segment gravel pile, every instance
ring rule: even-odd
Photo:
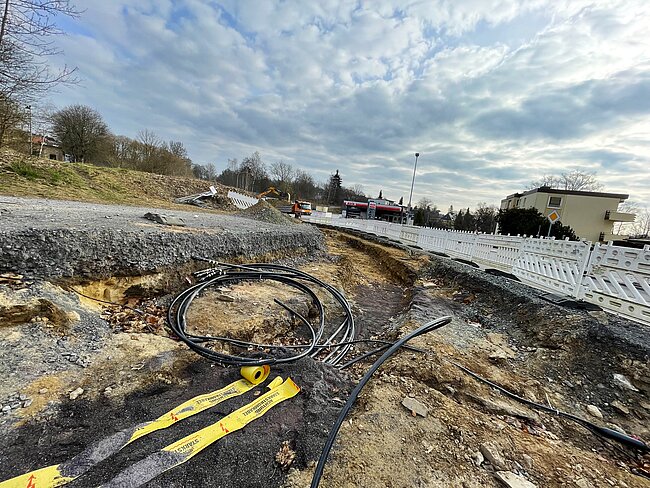
[[[238,214],[244,217],[264,222],[282,225],[291,225],[296,223],[293,219],[280,212],[280,211],[264,200],[260,200],[258,203],[252,206],[247,209],[241,210]]]

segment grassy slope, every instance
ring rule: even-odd
[[[188,205],[178,205],[173,203],[174,198],[206,191],[211,183],[193,178],[165,176],[118,168],[97,167],[89,164],[60,162],[26,156],[4,149],[0,154],[0,194],[15,196],[40,197],[102,203],[153,206],[188,209]],[[216,184],[218,192],[225,194],[227,189]]]

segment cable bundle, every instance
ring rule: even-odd
[[[172,302],[168,310],[168,324],[175,334],[195,352],[222,365],[257,366],[292,362],[306,356],[314,357],[324,349],[328,351],[323,361],[332,365],[339,365],[356,341],[356,331],[350,306],[342,293],[332,286],[309,274],[290,267],[273,264],[255,264],[237,265],[219,262],[202,258],[194,258],[214,264],[213,267],[195,272],[194,275],[198,282],[180,293]],[[262,281],[264,280],[275,281],[292,287],[307,295],[319,313],[318,325],[314,326],[309,320],[277,299],[273,300],[279,305],[299,319],[308,328],[310,335],[309,342],[301,345],[282,345],[254,343],[226,337],[205,336],[192,334],[187,331],[186,314],[193,300],[207,288],[225,286],[245,281]],[[340,325],[326,337],[325,326],[325,311],[322,303],[314,291],[312,287],[320,287],[332,295],[344,312],[344,318]],[[256,349],[261,352],[254,357],[228,354],[207,347],[208,343],[219,343],[228,344],[245,349]],[[299,350],[279,357],[278,350]],[[268,354],[263,350],[271,350]]]

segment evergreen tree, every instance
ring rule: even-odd
[[[468,208],[466,213],[463,215],[462,224],[462,230],[469,231],[474,231],[475,229],[475,217],[470,213],[470,209]]]
[[[458,230],[462,230],[463,226],[463,212],[461,209],[457,215],[454,222],[454,229]]]
[[[330,180],[328,186],[328,203],[336,205],[339,205],[340,203],[342,180],[339,174],[339,170],[336,170],[336,173],[330,177]]]

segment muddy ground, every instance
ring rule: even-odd
[[[650,440],[650,365],[645,331],[640,326],[596,312],[567,309],[543,301],[526,286],[411,249],[390,247],[334,231],[325,231],[327,251],[283,260],[339,287],[349,299],[362,337],[394,338],[430,319],[449,314],[455,319],[444,328],[413,341],[431,354],[403,351],[387,362],[371,381],[341,431],[320,485],[324,487],[486,487],[508,486],[496,478],[509,472],[523,486],[623,487],[650,487],[650,480],[632,473],[650,461],[616,444],[604,442],[585,429],[553,415],[533,411],[469,377],[449,362],[454,360],[525,397]],[[193,395],[216,389],[235,379],[238,372],[211,365],[168,337],[162,321],[165,305],[184,277],[164,275],[64,284],[85,295],[122,303],[146,311],[146,318],[127,309],[94,302],[57,283],[0,281],[0,309],[14,313],[0,330],[0,376],[0,404],[13,407],[0,416],[0,480],[71,457],[94,440],[163,413]],[[340,406],[369,363],[361,363],[344,372],[309,360],[272,371],[293,377],[303,391],[242,430],[228,436],[193,459],[144,485],[154,487],[210,486],[302,488],[310,484],[312,469]],[[234,301],[219,301],[209,293],[195,301],[187,320],[203,333],[227,332],[243,339],[266,340],[286,338],[295,333],[293,322],[272,303],[272,297],[301,301],[281,286],[240,284],[223,291]],[[251,392],[134,443],[69,485],[97,487],[134,462],[254,398]],[[280,466],[274,458],[285,440],[297,455],[289,468]],[[409,396],[428,408],[427,417],[415,416],[401,404]],[[636,391],[629,390],[614,380],[613,373],[624,375]],[[587,405],[596,406],[603,419],[590,416]],[[84,392],[72,401],[69,394],[79,387]],[[367,348],[356,346],[350,358]]]

